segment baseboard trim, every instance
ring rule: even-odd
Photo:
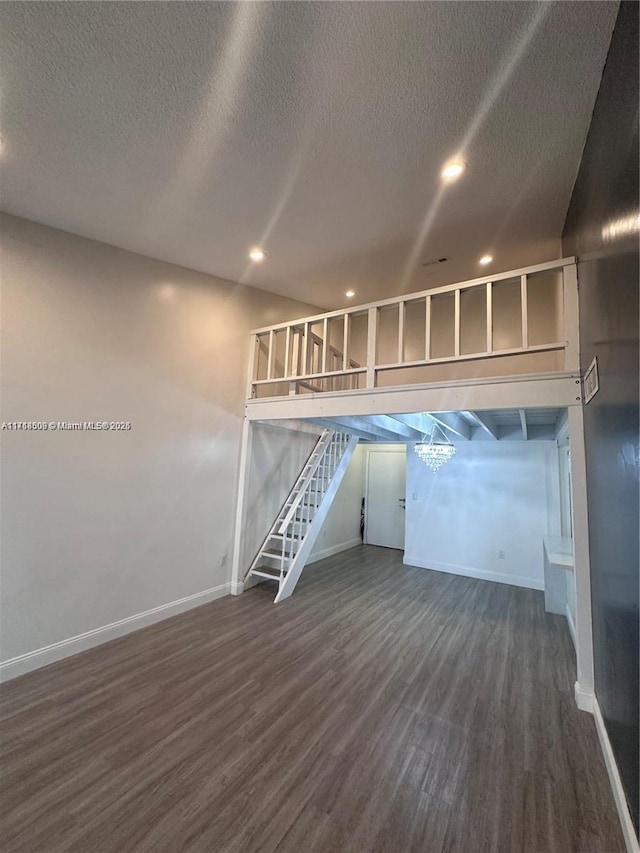
[[[357,538],[317,551],[311,555],[307,562],[307,565],[349,549],[361,545],[362,543],[361,539]]]
[[[0,662],[0,682],[4,682],[39,668],[71,656],[188,610],[227,595],[230,591],[231,584],[227,583],[218,586],[151,609],[112,623],[63,640],[25,654]]]
[[[262,582],[264,579],[254,576],[250,576],[245,579],[246,580],[235,583],[233,581],[230,585],[230,593],[235,596],[239,595]]]
[[[569,629],[570,634],[573,642],[574,647],[577,651],[576,629],[570,610],[568,603],[565,607],[565,614],[567,621]]]
[[[420,558],[405,553],[403,564],[420,568],[477,579],[486,580],[530,589],[543,590],[544,584],[542,579],[517,577],[509,574],[489,571],[472,567],[462,566],[431,561],[426,562]]]
[[[640,848],[627,802],[616,762],[604,721],[597,699],[594,696],[592,706],[596,727],[619,818],[627,850],[627,853],[640,853]]]

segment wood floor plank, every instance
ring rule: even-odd
[[[270,583],[256,587],[241,596],[221,599],[3,685],[0,697],[0,844],[4,853],[128,853],[414,853],[623,853],[623,842],[592,718],[576,709],[572,694],[576,661],[564,618],[545,614],[540,592],[403,566],[400,551],[361,546],[314,564],[305,571],[294,596],[275,607]]]

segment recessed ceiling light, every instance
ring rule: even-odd
[[[490,255],[485,255],[480,258],[479,263],[482,265],[486,265],[490,264],[493,260],[493,257]]]
[[[441,176],[444,181],[449,182],[454,181],[460,177],[464,171],[466,167],[464,163],[460,161],[453,161],[446,164],[441,171]]]
[[[265,252],[260,248],[257,247],[250,250],[249,255],[250,259],[255,262],[261,262],[266,256]]]
[[[353,298],[355,295],[355,291],[353,290],[348,290],[345,292],[345,296],[348,298]]]

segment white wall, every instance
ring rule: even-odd
[[[434,474],[418,458],[409,446],[407,457],[407,516],[405,560],[407,564],[539,589],[543,588],[542,540],[546,534],[560,535],[558,465],[557,447],[554,442],[533,441],[525,442],[458,442],[456,456]],[[498,557],[501,550],[505,558]]]
[[[352,457],[342,482],[332,504],[327,517],[309,558],[308,563],[315,561],[355,546],[361,544],[360,527],[361,505],[364,486],[364,463],[365,445],[358,445]]]
[[[5,676],[18,673],[187,606],[192,606],[228,590],[241,422],[243,414],[249,329],[312,313],[314,308],[250,288],[233,284],[12,217],[2,217],[2,421],[131,421],[132,429],[126,432],[1,431],[2,453],[2,582],[0,658],[5,661],[53,645],[53,649],[4,668]],[[63,647],[55,645],[157,608],[166,608]]]

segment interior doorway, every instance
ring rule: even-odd
[[[365,520],[364,539],[365,543],[404,551],[405,535],[406,449],[405,445],[381,445],[367,448],[367,460],[365,472]]]

